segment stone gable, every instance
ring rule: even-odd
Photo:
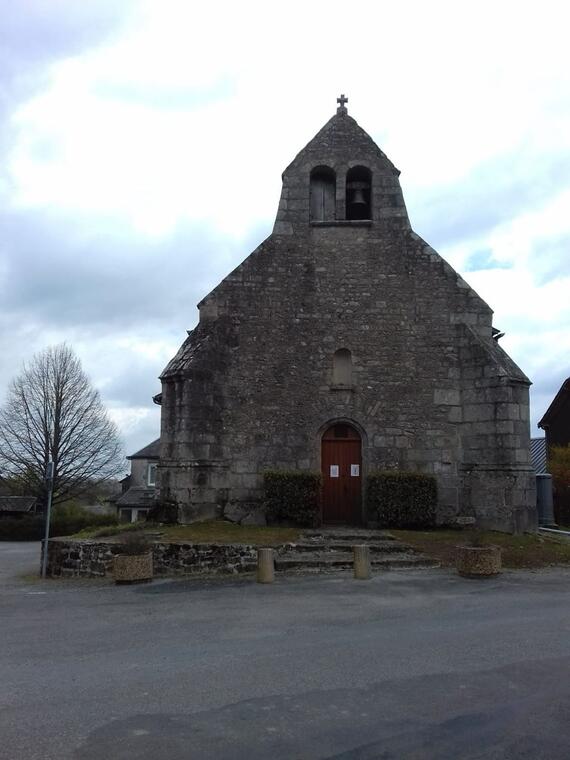
[[[200,321],[163,372],[160,484],[161,497],[177,501],[182,521],[223,514],[224,510],[256,511],[262,497],[262,473],[266,468],[320,470],[322,434],[339,421],[352,427],[362,439],[360,480],[364,489],[366,473],[388,467],[432,473],[438,478],[440,523],[474,516],[481,525],[509,530],[534,526],[534,478],[529,459],[528,380],[492,337],[492,310],[430,246],[411,230],[396,168],[342,107],[284,171],[282,192],[273,233],[199,304]],[[366,523],[368,518],[360,501],[354,521]]]

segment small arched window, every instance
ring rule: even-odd
[[[333,360],[333,385],[337,385],[348,386],[352,385],[352,359],[351,352],[347,349],[339,349],[334,353]]]
[[[361,166],[351,168],[347,173],[346,182],[346,218],[349,220],[368,220],[372,218],[371,211],[371,195],[372,175],[368,168]]]
[[[328,167],[322,166],[313,169],[311,173],[310,182],[310,219],[313,221],[319,221],[334,220],[335,216],[336,180],[336,176],[334,171]]]

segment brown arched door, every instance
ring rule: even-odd
[[[361,438],[357,430],[347,423],[336,423],[326,430],[322,439],[322,452],[321,456],[323,483],[322,508],[324,524],[356,524],[361,522],[362,462],[361,447]]]

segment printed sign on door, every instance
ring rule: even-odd
[[[360,465],[358,464],[351,464],[351,466],[350,473],[352,477],[358,477],[360,473]]]
[[[339,476],[339,465],[330,465],[330,477],[333,478],[338,478]]]

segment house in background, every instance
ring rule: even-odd
[[[570,446],[570,378],[566,378],[547,410],[538,424],[545,432],[545,455],[547,460],[549,449],[554,446]],[[565,525],[570,524],[570,489],[562,490],[555,485],[553,495],[555,519],[558,524]]]
[[[0,518],[17,518],[36,514],[37,502],[36,497],[22,496],[0,496]]]
[[[121,481],[123,493],[115,502],[118,517],[121,522],[135,522],[146,519],[148,512],[154,505],[156,493],[156,471],[159,458],[159,451],[160,439],[157,439],[126,459],[130,461],[131,473]]]

